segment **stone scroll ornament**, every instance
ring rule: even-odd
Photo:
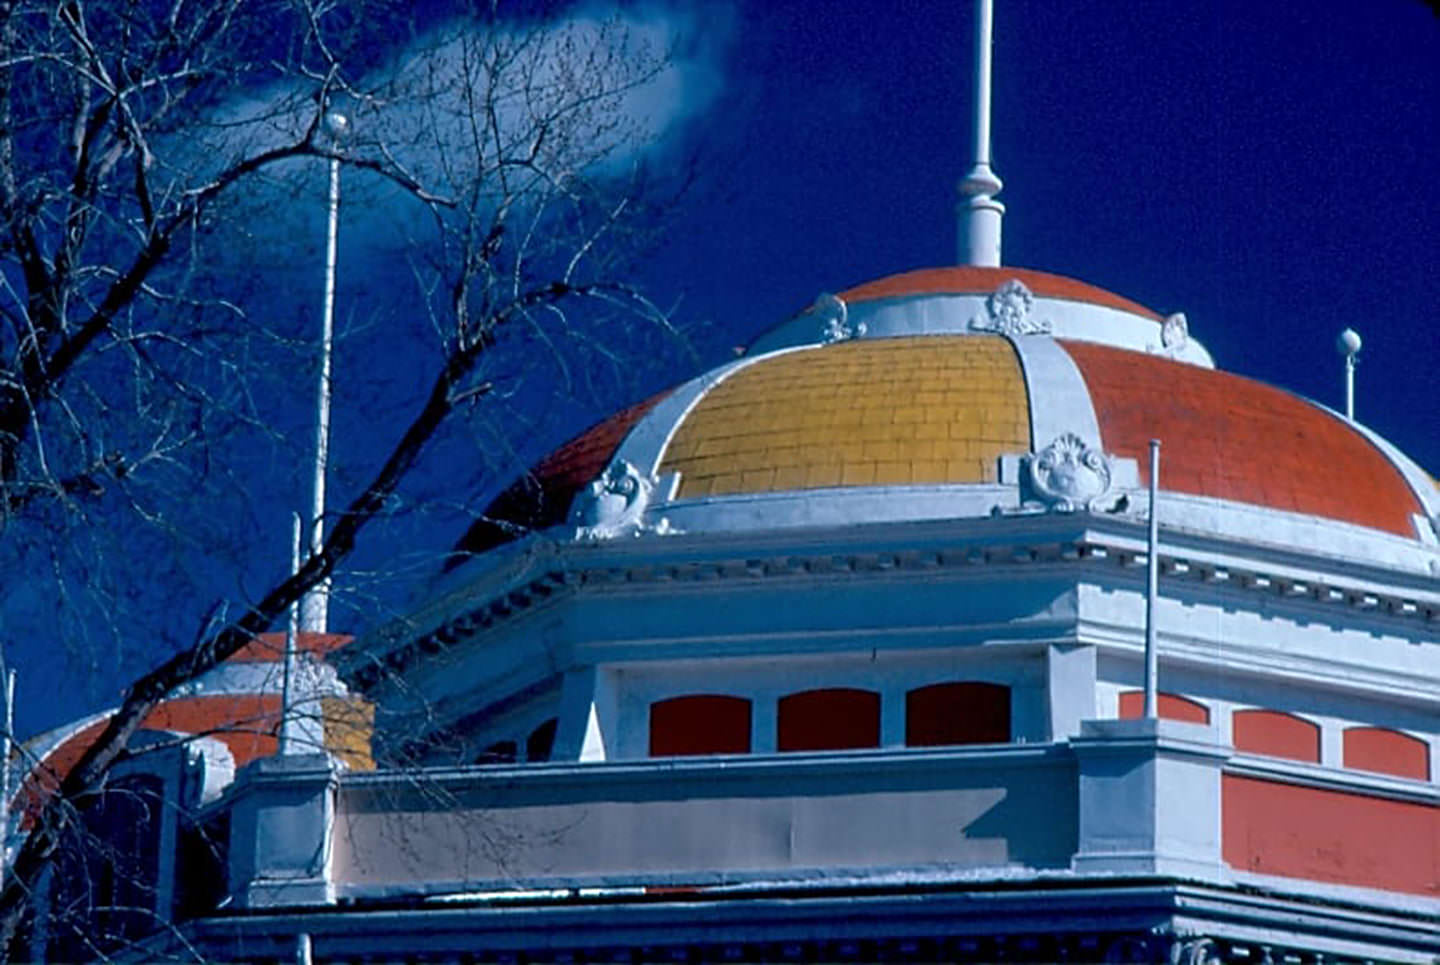
[[[816,317],[820,324],[820,338],[823,344],[828,344],[862,336],[867,332],[865,322],[850,323],[847,303],[837,296],[826,292],[820,294],[805,312]]]
[[[1102,452],[1089,446],[1075,433],[1064,433],[1029,459],[1029,481],[1035,493],[1055,512],[1070,512],[1093,509],[1109,494],[1112,484],[1112,472],[1109,458]]]
[[[639,535],[643,533],[669,534],[677,532],[664,517],[654,526],[644,525],[643,517],[654,493],[656,483],[625,459],[616,459],[577,496],[571,512],[571,522],[576,528],[576,538],[582,540],[602,540],[624,535]]]
[[[1052,329],[1051,321],[1032,318],[1034,295],[1019,279],[1011,279],[1003,284],[986,298],[986,315],[973,317],[968,325],[972,330],[991,332],[1010,336],[1028,334],[1049,334]]]
[[[1189,340],[1187,320],[1185,314],[1176,312],[1170,315],[1163,321],[1161,333],[1161,342],[1164,349],[1172,354],[1184,350]]]

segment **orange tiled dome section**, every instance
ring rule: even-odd
[[[283,714],[277,676],[261,684],[260,690],[221,690],[202,694],[167,698],[150,711],[140,726],[144,729],[215,738],[229,748],[237,767],[278,751],[278,731]],[[50,749],[40,761],[28,756],[29,768],[11,802],[25,814],[26,827],[110,722],[107,715],[79,727]],[[374,770],[369,744],[373,731],[374,706],[359,696],[321,696],[323,747],[356,770]],[[227,665],[270,663],[283,659],[284,634],[268,633],[260,635],[225,661]],[[321,659],[353,641],[353,635],[302,632],[297,636],[297,649]],[[224,682],[202,677],[211,687],[224,686]],[[35,739],[43,742],[48,734]]]
[[[910,271],[865,283],[839,293],[840,298],[851,303],[893,297],[942,294],[989,294],[1010,279],[1018,279],[1037,296],[1080,301],[1103,306],[1161,321],[1159,314],[1137,303],[1105,290],[1071,278],[1029,269],[1006,267],[950,266]]]
[[[574,496],[602,472],[618,446],[634,425],[671,391],[666,390],[616,413],[577,436],[541,460],[532,471],[501,492],[469,528],[455,547],[444,568],[448,572],[472,554],[482,552],[507,542],[526,532],[557,525],[565,520]]]
[[[681,498],[840,486],[996,482],[999,455],[1030,450],[1029,405],[1019,361],[1008,340],[992,336],[935,336],[925,338],[863,339],[781,354],[739,370],[706,394],[677,429],[661,461],[660,472],[681,472]]]
[[[1424,511],[1401,474],[1377,448],[1341,420],[1290,393],[1243,377],[1089,343],[1066,341],[1062,344],[1078,365],[1090,391],[1107,451],[1138,460],[1143,481],[1148,485],[1148,440],[1162,440],[1161,486],[1167,490],[1248,503],[1343,521],[1414,538],[1412,514]]]

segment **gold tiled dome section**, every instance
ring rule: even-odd
[[[661,461],[660,472],[681,472],[680,497],[757,493],[824,487],[996,482],[1001,454],[1030,451],[1029,405],[1019,361],[1010,343],[998,336],[929,336],[917,338],[863,339],[781,354],[739,370],[704,396],[677,429]]]

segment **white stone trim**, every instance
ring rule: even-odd
[[[1192,336],[1173,349],[1161,345],[1162,322],[1139,314],[1088,302],[1035,294],[1030,314],[1039,324],[1048,324],[1052,336],[1098,343],[1158,355],[1212,369],[1215,363],[1206,348]],[[992,334],[972,329],[971,320],[986,317],[989,292],[968,294],[928,293],[846,302],[848,322],[860,338],[947,334]],[[822,331],[813,314],[802,314],[761,335],[752,345],[759,354],[790,346],[821,343]]]
[[[759,531],[867,524],[976,518],[1021,511],[1020,491],[1006,474],[1004,484],[967,484],[839,487],[719,496],[651,503],[650,512],[686,533],[753,533]],[[1430,577],[1440,575],[1440,551],[1420,541],[1338,520],[1215,498],[1161,491],[1159,510],[1161,526],[1186,535],[1214,535],[1254,544],[1259,548],[1306,552],[1326,559],[1355,561],[1369,568],[1393,568]],[[1126,470],[1133,462],[1118,460],[1118,488],[1125,488],[1136,477]],[[1145,501],[1139,490],[1131,493],[1130,516],[1137,519]]]
[[[1437,803],[1433,782],[1415,780],[1341,765],[1314,764],[1236,750],[1225,767],[1225,773],[1338,792],[1433,805]]]
[[[858,521],[877,523],[989,516],[993,511],[1012,511],[1020,509],[1018,489],[1012,485],[978,484],[839,487],[706,497],[653,505],[652,511],[665,515],[675,527],[686,533],[759,530],[852,525]]]
[[[583,585],[588,592],[608,584],[636,587],[659,581],[679,583],[729,579],[810,579],[828,572],[932,571],[937,568],[1073,562],[1135,568],[1144,564],[1143,521],[1128,515],[1027,513],[996,518],[989,514],[953,512],[919,520],[907,511],[887,525],[867,518],[862,526],[837,509],[827,524],[785,526],[776,506],[823,502],[792,493],[672,503],[671,512],[691,506],[699,519],[720,523],[717,533],[638,538],[595,545],[558,544],[535,537],[492,552],[493,568],[403,622],[381,628],[336,656],[347,675],[370,687],[389,670],[399,671],[422,653],[442,652],[548,600],[560,599]],[[1165,526],[1162,562],[1170,579],[1225,588],[1224,593],[1281,597],[1287,607],[1321,615],[1332,607],[1366,611],[1368,627],[1440,624],[1440,594],[1426,566],[1436,553],[1398,537],[1370,534],[1368,538],[1409,553],[1395,562],[1309,553],[1303,544],[1266,546],[1253,541],[1245,530],[1228,540],[1212,532],[1173,528],[1166,503],[1184,499],[1167,493],[1160,500]],[[742,515],[745,509],[775,518],[735,519],[700,515],[721,510]],[[954,495],[934,486],[937,507]],[[860,505],[838,497],[826,503],[832,508]],[[859,490],[856,499],[885,495],[881,489]],[[952,488],[975,499],[975,486]],[[1006,487],[990,487],[991,495],[1002,496]],[[1103,624],[1091,628],[1109,634]]]
[[[752,365],[792,351],[814,348],[819,346],[804,345],[771,353],[750,355],[718,367],[686,382],[672,391],[640,419],[630,430],[614,451],[610,462],[627,461],[643,473],[653,476],[657,473],[673,436],[694,408],[711,390],[733,375]],[[662,500],[668,497],[668,491],[657,494]]]
[[[1302,551],[1321,558],[1354,560],[1370,567],[1391,567],[1433,576],[1437,573],[1432,565],[1440,558],[1436,549],[1399,535],[1338,520],[1251,504],[1161,490],[1158,510],[1161,525],[1166,528],[1194,534],[1212,534],[1253,543],[1263,547]],[[1137,493],[1131,507],[1144,506]]]
[[[1074,361],[1054,339],[1047,336],[1029,335],[1009,337],[1020,362],[1029,402],[1032,451],[1038,451],[1066,433],[1073,433],[1093,449],[1103,452],[1103,439],[1091,396],[1083,377]]]

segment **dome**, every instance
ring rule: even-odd
[[[1179,314],[1166,316],[1086,283],[1033,270],[964,266],[907,272],[822,296],[808,309],[758,338],[746,356],[614,415],[560,448],[494,501],[457,549],[476,553],[525,531],[569,523],[575,535],[592,538],[648,529],[699,532],[947,518],[1047,511],[1133,512],[1148,481],[1148,443],[1163,441],[1161,483],[1172,525],[1373,557],[1376,549],[1355,542],[1381,537],[1434,546],[1440,506],[1433,480],[1381,438],[1325,407],[1259,381],[1219,371]]]
[[[202,740],[200,755],[221,761],[232,775],[235,768],[276,753],[282,709],[281,695],[285,641],[283,633],[265,633],[256,637],[217,667],[167,696],[147,715],[132,746],[154,741],[158,737]],[[296,637],[297,652],[308,656],[307,697],[324,707],[313,714],[320,731],[309,736],[356,771],[375,767],[368,751],[373,711],[340,683],[326,661],[353,639],[350,635],[303,632]],[[113,709],[73,721],[30,739],[22,752],[28,764],[10,803],[25,827],[108,725]]]

